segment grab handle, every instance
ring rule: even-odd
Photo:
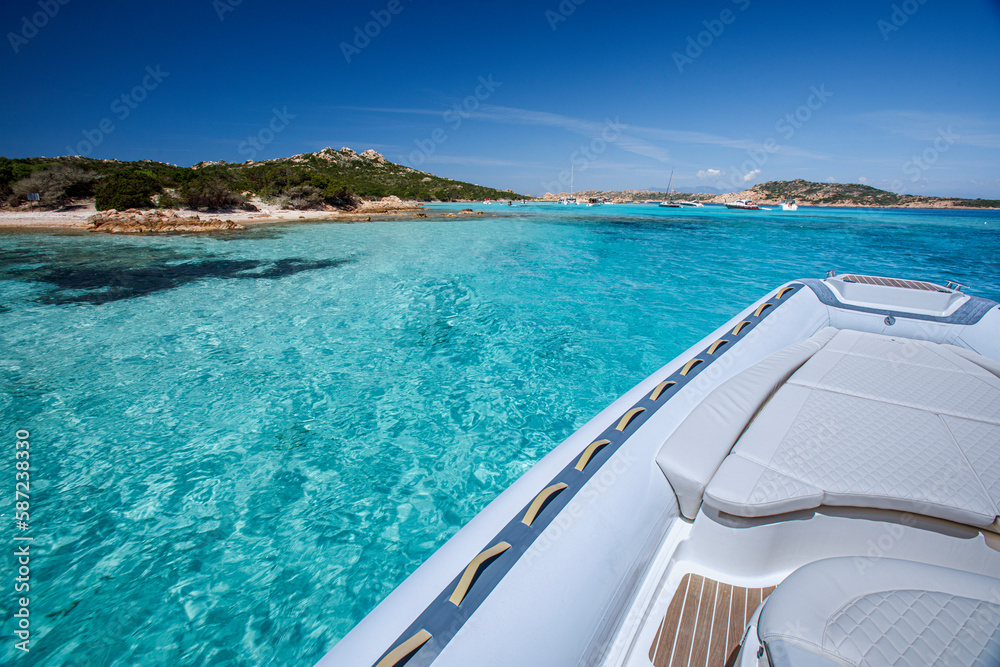
[[[476,577],[482,568],[486,567],[491,561],[509,549],[511,545],[506,542],[501,542],[485,550],[471,561],[463,573],[457,585],[448,600],[458,607],[467,595]]]
[[[376,667],[394,667],[402,662],[414,653],[433,637],[425,629],[420,631],[399,645],[387,654],[377,663]]]
[[[645,408],[637,407],[630,410],[623,415],[616,427],[616,430],[623,432],[635,417],[645,411]]]
[[[530,505],[523,518],[522,523],[530,527],[549,500],[568,487],[566,483],[557,483],[546,488],[538,494]]]
[[[584,450],[575,466],[575,469],[582,472],[585,468],[594,454],[605,446],[610,444],[610,440],[602,439],[593,442]]]

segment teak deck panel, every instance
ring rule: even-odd
[[[673,596],[649,651],[649,659],[655,667],[722,667],[732,661],[739,646],[743,631],[760,602],[773,591],[774,587],[748,589],[719,582],[694,574],[687,574],[683,578]]]

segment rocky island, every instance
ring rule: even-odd
[[[776,205],[785,200],[794,200],[800,204],[815,206],[912,208],[1000,208],[1000,200],[955,198],[898,194],[861,184],[818,183],[797,179],[790,181],[774,181],[758,184],[747,190],[717,196],[707,201],[714,203],[723,203],[737,199],[750,199],[759,204]]]
[[[820,183],[798,179],[790,181],[772,181],[756,185],[744,191],[721,194],[698,192],[673,192],[673,199],[697,200],[706,203],[722,204],[738,199],[750,199],[762,205],[776,205],[786,200],[793,200],[800,204],[814,206],[893,208],[967,208],[971,209],[1000,208],[1000,200],[944,197],[898,194],[861,184]],[[573,193],[578,199],[603,198],[616,202],[655,202],[666,200],[666,192],[647,190],[586,190]],[[565,193],[546,193],[541,201],[554,201],[569,194]]]
[[[331,219],[361,219],[420,211],[422,201],[462,201],[524,197],[511,192],[448,179],[391,162],[373,149],[358,153],[349,148],[325,150],[269,160],[231,164],[224,161],[198,163],[190,168],[145,160],[133,162],[72,157],[11,159],[0,157],[0,227],[63,227],[115,233],[148,233],[238,230],[251,223]]]

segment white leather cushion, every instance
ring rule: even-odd
[[[837,663],[856,665],[927,665],[931,664],[1000,665],[1000,579],[921,563],[879,558],[834,558],[809,564],[791,574],[766,600],[757,627],[759,639],[769,645],[785,642]],[[801,653],[778,656],[774,663],[785,665],[810,664]]]
[[[789,377],[837,333],[836,329],[827,327],[806,340],[784,348],[738,374],[708,394],[675,430],[661,448],[656,458],[657,463],[670,483],[677,497],[681,513],[693,520],[701,505],[705,488],[741,434],[760,408]]]
[[[929,412],[790,385],[781,389],[747,431],[706,489],[705,502],[719,510],[741,516],[766,516],[824,505],[867,507],[908,511],[973,525],[989,526],[997,517],[995,503],[954,442],[952,433],[964,429],[981,431],[975,450],[994,480],[999,480],[996,443],[1000,441],[1000,427],[948,417],[946,422]]]
[[[1000,424],[1000,379],[980,366],[954,353],[945,346],[921,341],[893,339],[889,337],[844,330],[791,378],[790,383],[951,415]]]
[[[955,354],[975,364],[997,376],[1000,377],[1000,363],[970,350],[952,345],[943,345],[948,349]]]
[[[1000,379],[942,346],[856,332],[840,332],[781,388],[747,430],[704,491],[705,502],[719,510],[742,516],[765,516],[823,505],[870,507],[912,512],[996,530],[1000,493]]]

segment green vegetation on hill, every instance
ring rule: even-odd
[[[123,210],[131,208],[146,209],[153,207],[152,196],[160,192],[162,187],[154,174],[147,170],[134,169],[115,172],[105,177],[96,189],[95,198],[95,205],[98,210],[105,210],[112,209]]]
[[[196,210],[250,207],[246,199],[255,195],[268,202],[299,209],[334,207],[348,208],[361,199],[371,199],[394,195],[406,200],[445,201],[526,197],[514,193],[439,177],[390,162],[373,151],[358,154],[349,149],[328,150],[262,162],[231,164],[223,162],[204,163],[188,168],[150,161],[124,162],[76,157],[12,159],[0,157],[0,203],[17,206],[25,202],[28,193],[40,193],[42,207],[63,206],[73,201],[94,197],[97,209],[149,208],[157,205],[163,208],[187,207]]]

